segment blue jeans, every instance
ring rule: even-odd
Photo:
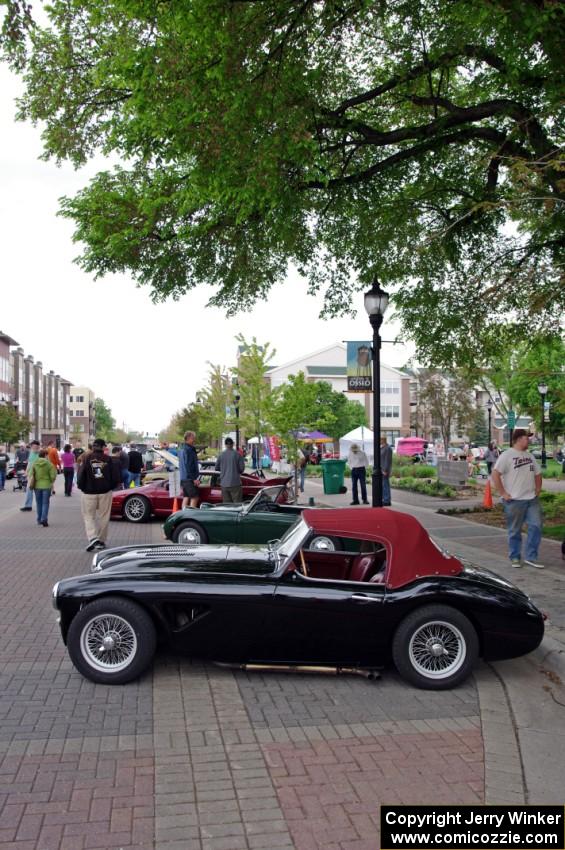
[[[351,469],[352,491],[353,502],[359,504],[358,491],[358,486],[360,484],[362,501],[367,503],[366,473],[366,468],[364,467],[355,467]]]
[[[540,504],[538,498],[530,500],[515,500],[503,501],[503,505],[508,533],[509,555],[510,559],[520,559],[522,546],[522,524],[527,523],[527,535],[525,551],[525,558],[529,560],[537,560],[542,533],[542,517]]]
[[[300,492],[304,493],[305,480],[306,466],[299,468],[298,472],[299,474],[299,484]]]
[[[39,523],[47,521],[49,509],[51,491],[50,487],[49,489],[35,489],[37,517],[37,522]]]
[[[391,505],[391,499],[390,480],[388,476],[382,475],[382,499],[383,505]]]
[[[25,508],[32,508],[33,506],[33,498],[34,490],[28,487],[26,491],[26,495],[24,505]]]
[[[135,473],[129,472],[130,483],[131,485],[131,481],[133,481],[135,486],[140,486],[141,473]]]
[[[0,469],[0,490],[4,490],[5,486],[6,474],[6,470],[4,469]]]
[[[121,473],[122,483],[125,490],[129,487],[130,479],[130,475],[128,470],[122,468]]]

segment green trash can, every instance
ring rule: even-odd
[[[344,480],[346,460],[339,460],[327,459],[329,460],[321,460],[324,494],[337,494],[346,492],[344,485]]]

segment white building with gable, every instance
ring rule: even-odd
[[[341,343],[337,343],[277,366],[272,367],[267,373],[272,389],[288,382],[289,376],[303,372],[307,382],[312,383],[322,381],[329,383],[335,391],[342,392],[351,400],[365,405],[369,424],[372,429],[372,393],[355,393],[347,392],[347,347]],[[381,431],[392,445],[397,437],[410,435],[410,377],[400,370],[381,364]]]

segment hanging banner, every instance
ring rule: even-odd
[[[275,462],[280,461],[281,457],[280,452],[280,447],[278,443],[278,438],[275,436],[268,436],[269,446],[269,453],[271,460]]]
[[[551,408],[551,403],[549,402],[544,402],[544,422],[550,422],[551,420],[550,414]]]
[[[269,458],[271,457],[270,452],[270,442],[269,437],[266,436],[262,438],[263,448],[263,452],[265,457]]]
[[[372,350],[371,343],[367,341],[347,341],[347,391],[352,392],[365,393],[372,392]]]

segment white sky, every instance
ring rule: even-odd
[[[27,353],[74,384],[88,386],[110,406],[119,426],[151,433],[164,428],[175,411],[194,400],[196,391],[206,383],[208,360],[229,368],[235,364],[238,332],[261,343],[268,341],[278,350],[273,364],[281,364],[344,339],[368,339],[371,332],[359,292],[352,307],[359,309],[358,319],[318,320],[322,299],[306,295],[306,284],[294,274],[251,311],[227,320],[219,309],[205,308],[212,290],[200,289],[175,302],[153,305],[147,288],[138,288],[132,279],[118,274],[95,281],[72,262],[81,248],[72,242],[73,223],[56,216],[59,196],[75,194],[97,170],[92,164],[76,172],[69,163],[58,168],[54,163],[41,161],[40,129],[14,121],[15,99],[20,90],[20,81],[0,64],[0,230],[2,246],[0,329],[17,340]],[[382,361],[391,366],[402,366],[413,352],[402,345],[383,344]],[[384,320],[383,339],[393,340],[399,329]]]

